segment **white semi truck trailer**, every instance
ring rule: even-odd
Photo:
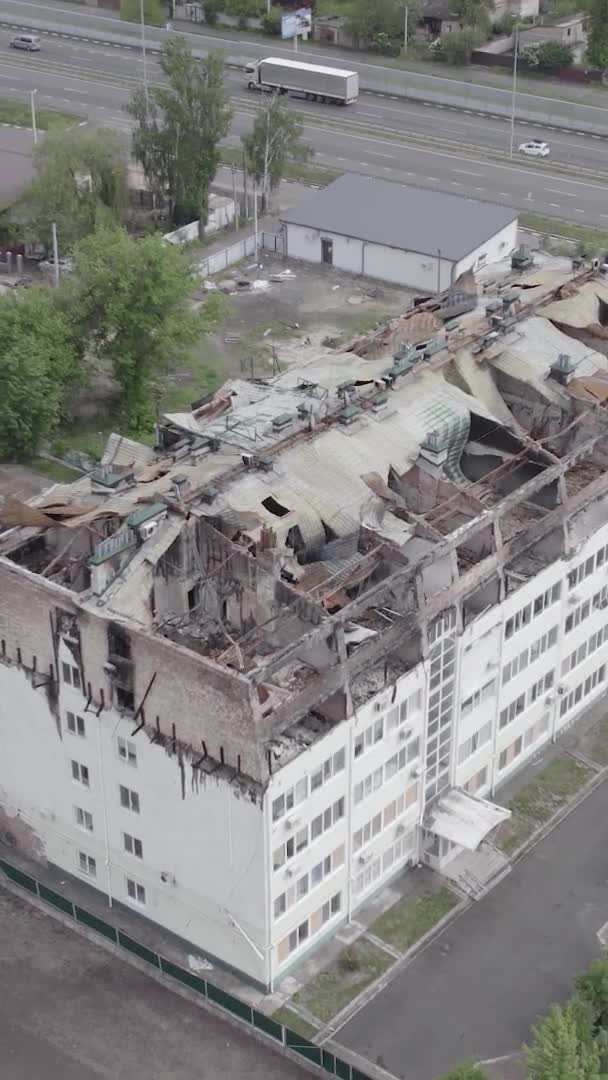
[[[345,105],[356,101],[358,96],[358,73],[286,59],[271,57],[247,64],[248,89],[286,94],[291,93],[301,95],[307,99],[339,103]]]

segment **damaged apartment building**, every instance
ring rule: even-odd
[[[268,379],[233,379],[190,412],[162,417],[154,449],[112,435],[101,465],[71,485],[57,485],[28,503],[7,497],[0,511],[0,839],[27,854],[87,880],[113,903],[130,905],[191,943],[200,954],[268,988],[398,873],[421,861],[446,873],[483,852],[488,835],[508,813],[500,807],[500,785],[605,692],[608,654],[608,288],[598,268],[573,268],[563,262],[523,269],[506,265],[420,304],[381,330],[338,352],[302,343],[300,360]]]

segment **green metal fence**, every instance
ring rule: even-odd
[[[29,891],[53,907],[151,965],[166,975],[199,994],[210,1002],[268,1037],[269,1044],[278,1043],[318,1067],[321,1072],[345,1080],[372,1080],[369,1076],[325,1049],[318,1046],[231,994],[163,957],[115,927],[82,908],[28,874],[0,858],[0,868],[12,882]]]

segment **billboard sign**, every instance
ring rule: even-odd
[[[281,37],[284,39],[294,38],[299,35],[306,35],[310,33],[312,28],[312,12],[310,8],[301,8],[296,11],[283,15],[281,22]]]

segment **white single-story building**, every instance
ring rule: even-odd
[[[285,236],[285,253],[290,257],[331,265],[339,269],[402,285],[423,292],[435,293],[448,288],[464,271],[481,267],[505,258],[517,245],[517,212],[511,208],[439,192],[401,185],[357,174],[345,174],[304,202],[282,213],[281,220]]]

